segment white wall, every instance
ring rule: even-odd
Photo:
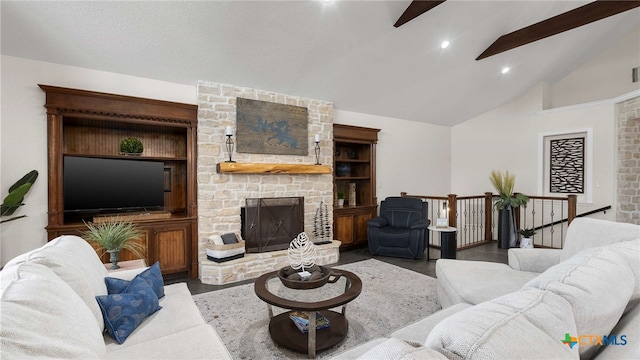
[[[569,133],[578,130],[591,129],[593,133],[593,204],[579,204],[578,214],[607,205],[614,205],[615,197],[614,185],[615,175],[615,111],[613,102],[555,109],[554,111],[541,111],[543,99],[543,86],[540,85],[515,101],[474,118],[452,128],[452,190],[460,195],[482,194],[486,191],[494,191],[488,178],[491,170],[509,171],[516,175],[516,191],[531,195],[544,195],[538,193],[538,186],[541,179],[538,172],[539,149],[538,144],[539,135],[553,133]],[[613,219],[613,212],[608,212],[604,218]]]
[[[640,26],[622,38],[600,54],[594,57],[559,81],[549,86],[549,107],[553,108],[613,98],[640,88],[640,82],[632,83],[632,68],[640,66]]]
[[[376,148],[377,188],[376,194],[379,202],[388,196],[399,196],[404,190],[410,194],[440,196],[448,194],[450,190],[451,156],[451,128],[442,126],[346,111],[334,110],[334,123],[382,129],[378,135],[378,143]]]
[[[607,205],[615,206],[616,117],[614,99],[637,93],[640,83],[631,83],[631,68],[640,65],[640,26],[598,55],[588,61],[564,78],[553,84],[540,84],[516,100],[471,119],[452,128],[452,161],[451,190],[460,195],[474,195],[493,190],[488,178],[491,169],[508,170],[516,175],[516,190],[525,194],[544,195],[537,193],[541,180],[538,170],[538,139],[541,134],[566,133],[578,130],[591,129],[593,137],[593,155],[592,204],[578,204],[578,214]],[[614,220],[613,210],[595,217]],[[547,105],[554,106],[546,111],[542,109]]]
[[[30,170],[35,169],[39,171],[39,177],[34,186],[25,198],[25,205],[17,210],[16,215],[26,214],[27,217],[0,225],[0,263],[3,265],[14,256],[33,249],[46,243],[47,205],[47,129],[45,104],[45,94],[37,85],[42,84],[180,102],[194,104],[196,99],[196,86],[182,85],[129,76],[30,60],[7,56],[1,56],[1,95],[0,174],[0,185],[1,199],[5,196],[10,186]]]

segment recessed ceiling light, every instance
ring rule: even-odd
[[[445,42],[444,40],[441,44],[441,48],[443,49],[447,48],[450,44],[450,42],[445,40]]]
[[[505,74],[509,72],[510,70],[510,68],[508,67],[503,67],[501,71],[503,75],[504,74]]]

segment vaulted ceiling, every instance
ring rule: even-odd
[[[399,27],[393,27],[411,1],[141,1],[1,1],[1,53],[6,55],[192,85],[200,79],[331,101],[337,109],[451,126],[513,100],[541,81],[554,83],[640,25],[640,12],[638,8],[477,61],[477,57],[501,36],[584,5],[590,1],[447,1]],[[450,40],[450,46],[443,50],[440,45],[443,40]],[[508,74],[500,73],[504,65],[512,68]]]

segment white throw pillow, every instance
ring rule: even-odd
[[[224,245],[224,243],[221,236],[219,235],[210,235],[208,239],[209,243],[213,245]]]
[[[550,268],[526,284],[523,289],[535,288],[550,291],[562,297],[570,303],[575,319],[577,333],[570,336],[589,335],[608,335],[620,318],[628,303],[634,287],[634,276],[627,263],[621,256],[606,247],[600,247],[583,250],[567,260]],[[584,340],[580,345],[579,349],[581,358],[589,358],[601,346],[593,342]]]
[[[435,326],[427,338],[425,345],[438,351],[450,359],[579,359],[578,351],[562,343],[566,333],[575,333],[576,329],[571,308],[568,302],[554,293],[537,289],[527,289],[508,294],[463,310],[445,319]]]
[[[106,353],[102,331],[98,325],[94,316],[77,293],[51,270],[40,264],[22,263],[0,272],[1,286],[0,294],[2,314],[0,318],[0,346],[3,358],[71,358],[86,359],[103,357]]]

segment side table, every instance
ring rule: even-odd
[[[108,271],[109,273],[116,272],[124,270],[139,269],[146,267],[146,261],[143,259],[138,259],[134,260],[129,260],[117,262],[120,267],[120,268],[112,270],[111,267],[112,263],[103,264]]]
[[[456,259],[457,241],[456,235],[457,233],[457,228],[453,227],[443,227],[429,226],[428,229],[432,231],[440,232],[441,246],[441,259]]]

